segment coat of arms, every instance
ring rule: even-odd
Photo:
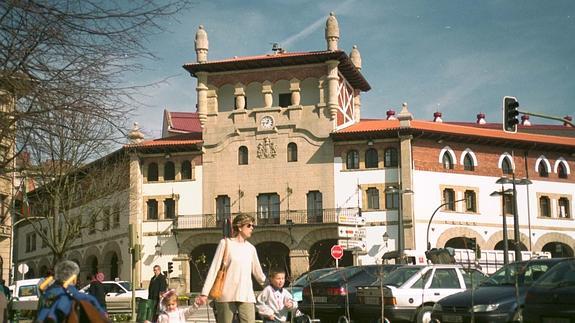
[[[264,141],[259,143],[257,149],[257,157],[260,159],[271,159],[275,158],[277,154],[276,149],[276,145],[268,138],[264,138]]]

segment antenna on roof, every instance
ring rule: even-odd
[[[273,54],[283,53],[284,51],[281,47],[279,43],[274,42],[270,44],[272,44],[272,51],[275,53]]]

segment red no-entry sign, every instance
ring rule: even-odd
[[[344,250],[342,246],[340,245],[333,245],[331,248],[331,256],[336,260],[338,260],[342,258],[344,253]]]

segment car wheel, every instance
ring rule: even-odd
[[[430,306],[422,306],[418,312],[416,322],[419,323],[430,323],[431,321],[431,317],[432,309],[434,309]]]

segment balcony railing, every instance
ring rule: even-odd
[[[256,219],[256,226],[266,226],[285,225],[290,222],[294,224],[309,224],[332,223],[337,223],[340,216],[350,217],[359,214],[359,208],[339,208],[337,209],[301,210],[296,210],[273,212],[241,212],[250,215]],[[199,214],[197,215],[179,215],[174,221],[174,227],[176,230],[206,228],[220,228],[223,224],[223,218],[219,217],[215,214]],[[232,219],[240,213],[230,213]]]

